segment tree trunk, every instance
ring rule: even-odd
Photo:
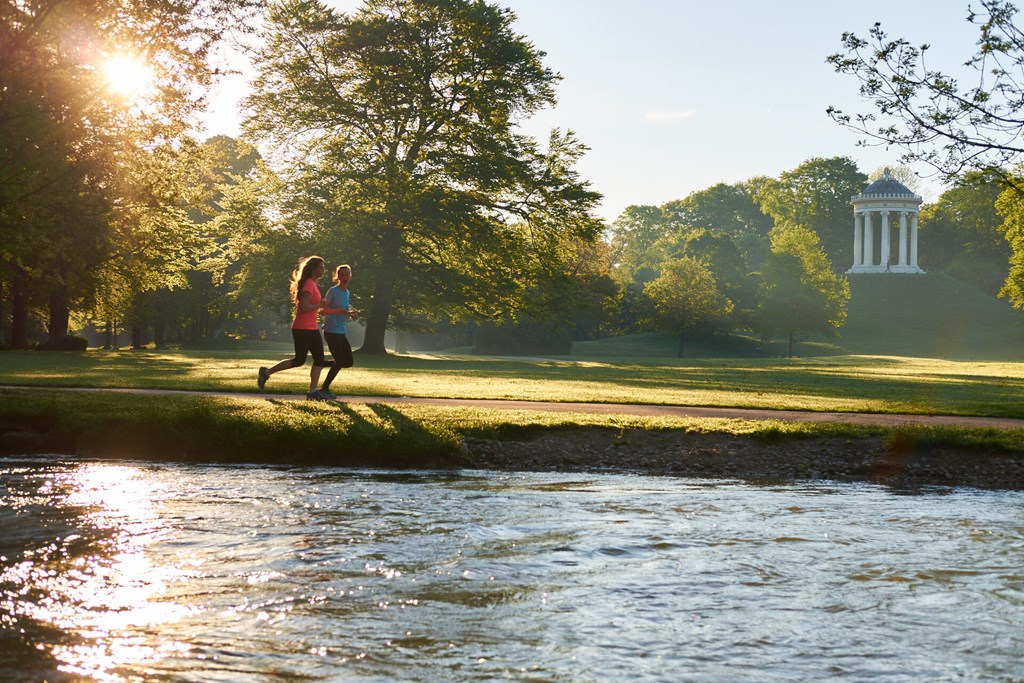
[[[165,325],[159,322],[154,325],[154,344],[156,349],[163,349],[165,346]]]
[[[684,353],[685,333],[682,331],[680,331],[679,336],[677,358],[684,358]]]
[[[138,350],[143,348],[142,334],[143,330],[141,325],[135,324],[132,327],[131,335],[132,339],[130,348],[134,350]]]
[[[4,311],[4,305],[6,301],[5,292],[5,288],[7,284],[7,281],[0,277],[0,348],[3,348],[6,338],[4,333],[5,329],[4,323],[5,319],[3,311]]]
[[[111,349],[113,342],[113,324],[111,321],[107,321],[105,326],[104,337],[104,342],[103,349]]]
[[[378,284],[371,308],[367,316],[366,327],[363,344],[359,350],[362,353],[373,355],[386,355],[385,337],[387,329],[387,323],[390,312],[390,302],[385,303],[383,292],[389,288],[385,285]]]
[[[65,284],[60,284],[55,292],[51,293],[49,299],[49,317],[47,345],[51,348],[59,348],[61,344],[68,334],[69,314],[66,292],[67,288]]]
[[[366,330],[363,343],[359,352],[371,355],[386,355],[385,336],[393,302],[393,287],[391,278],[399,271],[401,244],[401,232],[393,228],[385,229],[382,246],[383,256],[382,260],[384,277],[377,282],[366,322]]]
[[[12,308],[12,320],[11,347],[17,349],[28,349],[28,322],[29,312],[28,277],[22,268],[15,268],[11,284]]]
[[[793,358],[794,332],[790,330],[788,338],[788,358]]]

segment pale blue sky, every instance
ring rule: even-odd
[[[721,182],[734,183],[759,175],[776,176],[812,157],[850,156],[866,174],[898,160],[899,151],[856,147],[857,134],[832,122],[824,112],[830,104],[849,111],[866,111],[869,105],[859,102],[856,79],[835,73],[824,59],[841,48],[841,33],[849,30],[865,37],[876,20],[893,36],[931,45],[929,66],[954,72],[974,51],[978,31],[966,21],[968,0],[866,0],[839,2],[828,0],[634,0],[628,4],[618,0],[501,0],[518,15],[515,27],[548,55],[544,63],[564,77],[557,90],[558,106],[536,117],[524,127],[542,139],[551,127],[571,128],[591,150],[579,165],[580,174],[605,196],[599,214],[610,222],[629,204],[661,204]],[[241,87],[234,82],[217,93],[214,100],[219,115],[210,121],[210,133],[237,134],[237,117],[232,115]],[[358,0],[330,0],[341,11],[359,6]],[[918,190],[932,200],[940,188],[927,182]]]

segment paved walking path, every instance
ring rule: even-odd
[[[894,426],[915,424],[975,427],[988,427],[1000,429],[1024,429],[1024,419],[1011,418],[937,415],[828,412],[666,405],[606,403],[552,402],[513,400],[404,397],[355,396],[339,396],[338,402],[354,404],[427,405],[473,407],[502,410],[528,410],[593,414],[710,418],[734,418],[754,420],[773,420],[804,422],[829,422],[870,425]],[[145,389],[93,388],[60,388],[61,391],[109,391],[118,393],[227,396],[239,398],[275,400],[305,400],[304,395],[296,394],[192,391]],[[37,389],[53,391],[53,387],[1,387],[5,389]]]

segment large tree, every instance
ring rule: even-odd
[[[923,162],[934,168],[944,179],[953,180],[970,170],[997,169],[1005,173],[1020,162],[1024,147],[1020,132],[1024,124],[1024,84],[1019,76],[1024,65],[1024,34],[1015,24],[1017,8],[1006,0],[981,0],[966,9],[966,20],[979,28],[975,54],[952,66],[965,68],[966,80],[954,72],[940,71],[927,61],[929,44],[915,45],[903,38],[891,38],[878,22],[869,30],[867,39],[851,31],[842,35],[843,52],[827,57],[837,72],[853,76],[860,82],[860,95],[875,105],[875,112],[848,113],[831,106],[827,112],[836,121],[865,135],[860,144],[902,147],[904,163]]]
[[[594,240],[601,226],[591,213],[599,197],[573,170],[584,149],[571,133],[553,132],[545,147],[519,131],[519,121],[554,102],[554,86],[559,77],[542,64],[543,53],[512,30],[513,12],[485,2],[470,0],[371,0],[351,15],[332,10],[318,0],[287,0],[271,7],[266,46],[259,53],[247,129],[273,144],[293,198],[288,207],[292,222],[315,235],[328,259],[348,260],[358,271],[367,328],[362,351],[385,354],[384,334],[392,319],[495,318],[510,310],[529,310],[533,300],[521,297],[529,280],[562,267],[576,240]]]
[[[141,215],[174,211],[181,192],[170,190],[166,161],[189,126],[188,115],[202,104],[202,90],[215,74],[209,52],[224,31],[257,4],[257,0],[28,0],[0,6],[0,278],[11,280],[13,297],[24,302],[14,307],[15,342],[21,343],[28,301],[50,300],[51,337],[61,337],[60,318],[67,318],[58,301],[87,303],[99,288],[98,264],[117,263],[123,277],[143,269],[129,258],[144,240],[131,229],[136,226],[172,225],[167,216]],[[142,71],[152,74],[152,83],[144,95],[126,87]],[[173,231],[162,238],[173,242]]]
[[[701,229],[693,229],[683,235],[677,236],[670,240],[667,250],[672,258],[688,257],[699,261],[710,269],[721,291],[733,304],[733,322],[740,327],[745,327],[756,304],[756,278],[751,275],[744,256],[733,237],[727,233]]]
[[[783,223],[772,230],[771,247],[762,276],[757,315],[762,331],[783,333],[788,339],[788,355],[792,358],[794,342],[802,334],[835,335],[845,321],[850,292],[849,285],[845,278],[836,275],[814,232],[807,228],[791,223]]]

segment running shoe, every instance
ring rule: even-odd
[[[260,367],[258,373],[258,388],[262,391],[264,388],[266,383],[270,376],[269,369],[265,367]]]
[[[319,401],[324,401],[328,400],[327,396],[319,390],[314,390],[306,393],[306,400]]]
[[[328,389],[320,389],[319,392],[323,395],[326,400],[336,400],[337,396],[333,392]]]

